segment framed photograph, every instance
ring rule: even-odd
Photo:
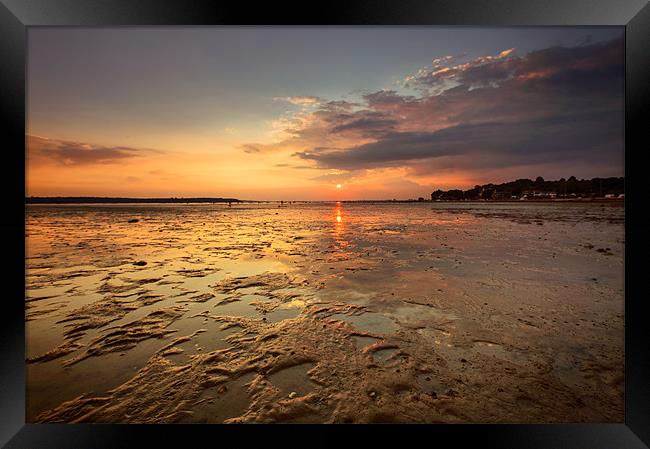
[[[330,446],[352,436],[370,444],[402,444],[406,435],[436,444],[499,447],[643,448],[650,444],[650,356],[644,276],[648,239],[643,220],[647,133],[650,9],[646,1],[457,2],[331,3],[316,14],[270,5],[259,10],[209,2],[43,1],[1,0],[2,110],[9,128],[4,146],[9,159],[3,186],[6,198],[2,224],[8,251],[3,277],[9,287],[4,310],[1,443],[11,448],[68,447],[133,447],[197,439]]]

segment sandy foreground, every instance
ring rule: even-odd
[[[535,203],[459,203],[323,204],[209,205],[29,206],[27,210],[27,290],[26,294],[27,422],[228,422],[491,422],[622,422],[624,418],[624,210],[621,204]]]

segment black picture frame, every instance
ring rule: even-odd
[[[484,0],[331,1],[320,5],[303,2],[300,7],[272,2],[253,5],[244,3],[184,0],[0,0],[0,99],[3,122],[7,127],[2,140],[3,154],[6,160],[1,180],[4,199],[0,220],[5,252],[2,280],[8,287],[2,301],[0,335],[2,368],[0,372],[0,443],[12,448],[64,447],[69,448],[109,448],[176,443],[182,445],[201,437],[216,444],[225,444],[224,438],[238,438],[240,442],[277,445],[304,445],[322,447],[344,444],[352,436],[361,437],[363,446],[404,444],[417,437],[427,445],[450,444],[472,447],[476,445],[505,448],[640,448],[650,446],[650,338],[644,280],[647,276],[644,262],[650,248],[647,227],[644,219],[646,152],[649,148],[648,127],[642,117],[649,115],[650,93],[650,6],[646,0],[548,0],[544,1]],[[485,26],[614,25],[625,26],[626,69],[625,144],[626,199],[625,210],[625,424],[487,425],[383,425],[279,426],[87,425],[25,424],[25,325],[24,293],[25,221],[25,85],[27,28],[38,26],[228,25],[443,25]]]

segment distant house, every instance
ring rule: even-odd
[[[545,191],[528,190],[523,192],[523,197],[529,198],[528,199],[532,198],[545,199],[553,199],[557,197],[557,193],[553,192]]]

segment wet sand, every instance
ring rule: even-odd
[[[428,203],[360,204],[169,205],[29,205],[27,211],[27,290],[26,294],[27,422],[229,423],[258,422],[332,423],[345,422],[409,422],[432,423],[475,422],[541,423],[546,422],[623,422],[624,362],[624,210],[621,204],[541,203]]]

